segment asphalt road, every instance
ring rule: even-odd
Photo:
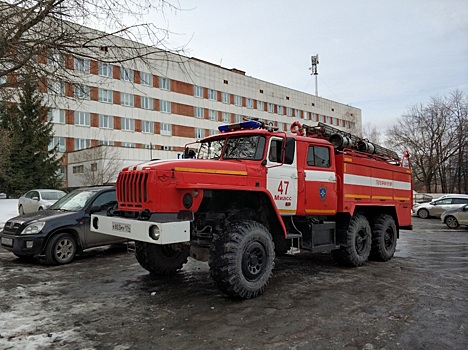
[[[344,268],[336,265],[329,254],[310,255],[306,253],[277,259],[272,280],[264,295],[252,300],[231,301],[219,292],[210,278],[207,264],[191,260],[177,276],[166,278],[153,278],[137,264],[133,253],[122,250],[96,249],[81,256],[74,263],[64,266],[49,266],[38,263],[25,263],[0,248],[0,349],[223,349],[387,349],[465,349],[468,343],[468,229],[449,230],[436,219],[425,220],[414,218],[414,231],[402,231],[395,257],[387,263],[370,262],[359,268]]]

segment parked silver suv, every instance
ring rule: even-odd
[[[468,195],[460,194],[452,194],[450,195],[446,195],[438,199],[428,203],[424,203],[415,205],[413,211],[415,215],[423,219],[431,217],[441,217],[442,213],[448,210],[456,209],[468,203]]]

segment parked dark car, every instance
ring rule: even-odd
[[[127,240],[118,237],[97,233],[90,230],[90,217],[92,213],[108,209],[116,204],[116,192],[114,186],[100,186],[75,190],[61,198],[47,210],[21,215],[8,220],[0,234],[1,246],[21,258],[30,258],[35,256],[44,255],[48,262],[52,264],[65,264],[71,262],[77,253],[89,248],[106,245],[122,243]]]

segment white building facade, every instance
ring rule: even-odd
[[[154,159],[180,158],[186,144],[217,132],[218,125],[237,122],[247,118],[256,118],[276,126],[281,130],[288,131],[292,123],[296,121],[310,125],[320,121],[349,132],[360,133],[362,126],[361,109],[253,78],[238,69],[229,69],[194,58],[189,58],[161,51],[143,59],[133,59],[120,64],[110,64],[75,56],[65,57],[65,67],[73,72],[80,82],[75,84],[64,84],[50,79],[42,88],[45,95],[53,97],[49,117],[54,124],[54,139],[51,146],[56,145],[64,157],[65,187],[78,187],[88,185],[81,174],[100,167],[109,162],[101,151],[102,159],[87,159],[79,154],[85,149],[102,145],[110,145],[117,149],[123,166]]]

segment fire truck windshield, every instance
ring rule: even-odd
[[[265,137],[256,135],[257,136],[249,136],[231,137],[227,139],[223,138],[221,139],[202,142],[198,154],[198,158],[207,159],[220,159],[222,154],[222,159],[234,159],[257,160],[262,160],[265,146]]]

